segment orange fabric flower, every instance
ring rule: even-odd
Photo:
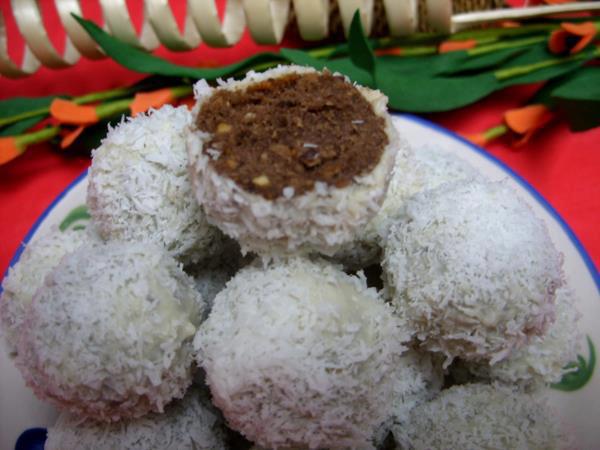
[[[72,145],[75,140],[79,137],[86,127],[84,126],[79,126],[73,130],[65,133],[60,143],[60,147],[61,149],[65,149],[71,145]]]
[[[597,33],[597,29],[593,22],[573,23],[566,23],[561,23],[560,28],[552,32],[548,42],[548,47],[551,52],[557,54],[574,54],[582,50],[593,41]]]
[[[403,52],[401,47],[391,47],[390,48],[386,48],[376,49],[375,52],[376,56],[401,56]]]
[[[519,147],[525,145],[533,135],[537,131],[546,125],[553,117],[553,113],[545,106],[541,104],[535,104],[533,105],[528,105],[524,107],[510,110],[504,114],[504,121],[506,125],[518,138],[513,142],[513,147]]]
[[[135,116],[152,108],[158,108],[175,100],[172,90],[169,88],[165,88],[150,92],[137,93],[134,98],[130,106],[132,116]]]
[[[462,137],[467,140],[476,145],[481,147],[485,146],[488,142],[488,139],[483,131],[482,133],[466,134],[461,134],[461,138]]]
[[[13,136],[7,136],[5,137],[0,137],[0,165],[5,164],[22,154],[25,149],[19,146],[15,137]]]
[[[83,105],[79,105],[73,102],[63,99],[58,98],[53,100],[50,106],[50,115],[60,123],[78,125],[90,125],[100,121],[95,106]]]
[[[447,41],[443,42],[439,45],[438,52],[441,53],[445,53],[455,51],[463,50],[467,50],[473,48],[477,45],[477,41],[473,39],[467,39],[469,40],[455,41]]]

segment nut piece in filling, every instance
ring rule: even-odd
[[[192,177],[197,199],[203,206],[210,221],[241,243],[244,250],[267,252],[277,249],[291,250],[306,249],[330,253],[343,243],[351,240],[358,228],[364,225],[378,210],[384,197],[398,144],[394,130],[386,110],[387,98],[379,92],[354,85],[342,76],[294,66],[276,68],[261,74],[251,73],[243,81],[230,81],[213,90],[201,81],[196,86],[197,99],[195,127],[188,140]]]

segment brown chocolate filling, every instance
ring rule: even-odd
[[[219,154],[211,162],[218,173],[232,179],[247,191],[259,194],[268,199],[274,199],[283,195],[283,188],[293,187],[295,196],[312,190],[317,181],[340,187],[348,186],[355,176],[370,172],[378,163],[388,140],[385,130],[385,120],[374,113],[371,106],[353,85],[330,73],[292,74],[256,83],[244,90],[219,90],[202,105],[197,120],[198,129],[212,134],[212,139],[204,146],[204,153],[211,155],[215,149]]]

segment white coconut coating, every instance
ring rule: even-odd
[[[421,345],[428,350],[445,354],[448,364],[455,357],[471,360],[490,360],[492,364],[507,357],[513,349],[524,345],[530,336],[541,335],[553,319],[555,290],[562,283],[561,256],[554,247],[543,221],[537,218],[529,207],[504,183],[470,181],[446,184],[432,190],[418,194],[406,203],[406,218],[392,227],[387,242],[383,264],[385,281],[398,314],[413,326]]]
[[[432,399],[440,392],[444,381],[444,375],[441,358],[436,357],[428,353],[409,350],[401,356],[394,375],[394,384],[392,400],[393,407],[391,415],[375,434],[374,441],[379,448],[390,430],[393,434],[396,427],[400,427],[408,421],[410,413],[417,405]]]
[[[488,379],[509,383],[515,383],[533,388],[545,383],[558,383],[569,370],[564,368],[568,363],[576,361],[582,335],[578,328],[578,322],[580,315],[575,306],[575,297],[573,291],[565,285],[556,291],[556,319],[548,328],[547,332],[541,336],[532,336],[527,345],[515,351],[506,359],[494,365],[473,363],[470,368],[473,373]]]
[[[19,330],[23,322],[26,311],[35,293],[43,284],[44,277],[56,266],[64,255],[73,251],[91,238],[86,231],[69,229],[61,232],[58,227],[54,227],[48,232],[43,234],[28,244],[15,265],[10,268],[2,284],[3,291],[0,300],[0,318],[3,334],[6,338],[9,354],[16,355],[19,336]]]
[[[359,91],[372,106],[374,113],[385,120],[385,129],[389,142],[382,154],[379,162],[371,172],[355,177],[354,182],[347,187],[339,188],[318,181],[313,190],[300,195],[283,195],[273,200],[268,200],[260,195],[248,192],[231,179],[218,173],[211,163],[211,157],[218,157],[218,151],[211,149],[212,156],[203,153],[203,147],[211,138],[211,134],[194,129],[188,136],[188,147],[191,173],[196,197],[203,206],[209,221],[240,243],[243,251],[254,251],[258,253],[313,251],[331,255],[341,244],[352,240],[357,230],[366,225],[379,209],[383,200],[400,143],[387,111],[387,97],[378,91],[356,86]],[[218,88],[212,89],[202,80],[195,85],[197,103],[195,111],[218,90],[242,90],[253,84],[264,80],[294,74],[316,73],[315,69],[296,66],[281,66],[261,73],[249,72],[243,80],[223,82]]]
[[[386,196],[380,210],[366,226],[358,230],[358,234],[354,241],[342,245],[341,249],[336,252],[332,259],[342,264],[349,270],[356,270],[380,262],[383,243],[391,226],[400,219],[406,201],[417,193],[433,189],[444,183],[448,182],[478,178],[480,175],[470,164],[451,153],[434,146],[426,146],[412,149],[406,144],[401,146],[397,154],[394,167]]]
[[[201,208],[194,199],[187,169],[188,161],[185,143],[185,135],[191,122],[191,115],[186,107],[175,108],[166,104],[162,108],[123,121],[115,128],[110,129],[100,147],[93,151],[93,159],[89,174],[87,200],[92,220],[100,235],[107,240],[126,240],[149,241],[159,244],[184,263],[194,262],[211,255],[220,238],[218,230],[208,224]]]
[[[58,266],[48,274],[43,287],[38,290],[28,310],[19,345],[16,361],[27,383],[37,396],[71,412],[102,421],[139,417],[151,411],[162,411],[165,405],[174,398],[181,398],[192,380],[192,341],[201,320],[204,304],[191,279],[181,269],[176,261],[159,247],[146,243],[111,242],[106,244],[85,245],[63,258]]]
[[[225,428],[219,413],[212,405],[206,394],[196,388],[191,388],[182,400],[170,403],[165,409],[164,413],[151,413],[141,418],[113,423],[104,423],[87,420],[65,412],[60,415],[54,426],[48,429],[48,436],[44,450],[214,450],[227,449]]]
[[[480,449],[499,450],[549,450],[562,448],[563,436],[557,424],[557,420],[543,401],[535,397],[520,392],[509,387],[478,384],[455,386],[442,392],[435,400],[420,405],[413,409],[408,422],[402,429],[401,446],[403,450]]]
[[[216,297],[212,312],[197,334],[194,342],[199,364],[204,368],[214,403],[221,409],[229,425],[260,446],[268,448],[370,448],[369,441],[376,429],[391,413],[395,369],[405,348],[400,343],[410,338],[374,289],[367,288],[365,278],[349,276],[336,267],[325,263],[295,258],[279,264],[265,267],[251,266],[240,271]]]

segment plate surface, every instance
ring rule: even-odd
[[[593,371],[594,352],[593,345],[600,343],[600,328],[597,323],[600,318],[600,277],[584,249],[562,219],[536,191],[508,168],[482,150],[457,137],[450,132],[420,118],[409,116],[398,116],[394,118],[398,130],[415,148],[434,145],[444,151],[450,152],[466,160],[489,180],[500,180],[508,178],[511,185],[526,202],[531,205],[536,215],[544,220],[554,243],[564,257],[564,269],[568,284],[574,289],[578,299],[578,308],[582,315],[579,327],[590,340],[581,343],[580,353],[586,363],[588,380],[583,387],[569,392],[549,388],[546,394],[550,403],[558,412],[560,419],[574,435],[579,449],[597,449],[600,441],[600,428],[597,423],[600,410],[600,375]],[[56,415],[54,408],[37,400],[25,385],[19,373],[4,351],[0,348],[0,449],[13,449],[18,436],[27,428],[51,426]],[[85,203],[88,174],[84,173],[67,188],[42,215],[25,238],[25,244],[37,235],[60,223],[77,207]],[[20,248],[11,262],[11,266],[18,261],[22,248]]]

